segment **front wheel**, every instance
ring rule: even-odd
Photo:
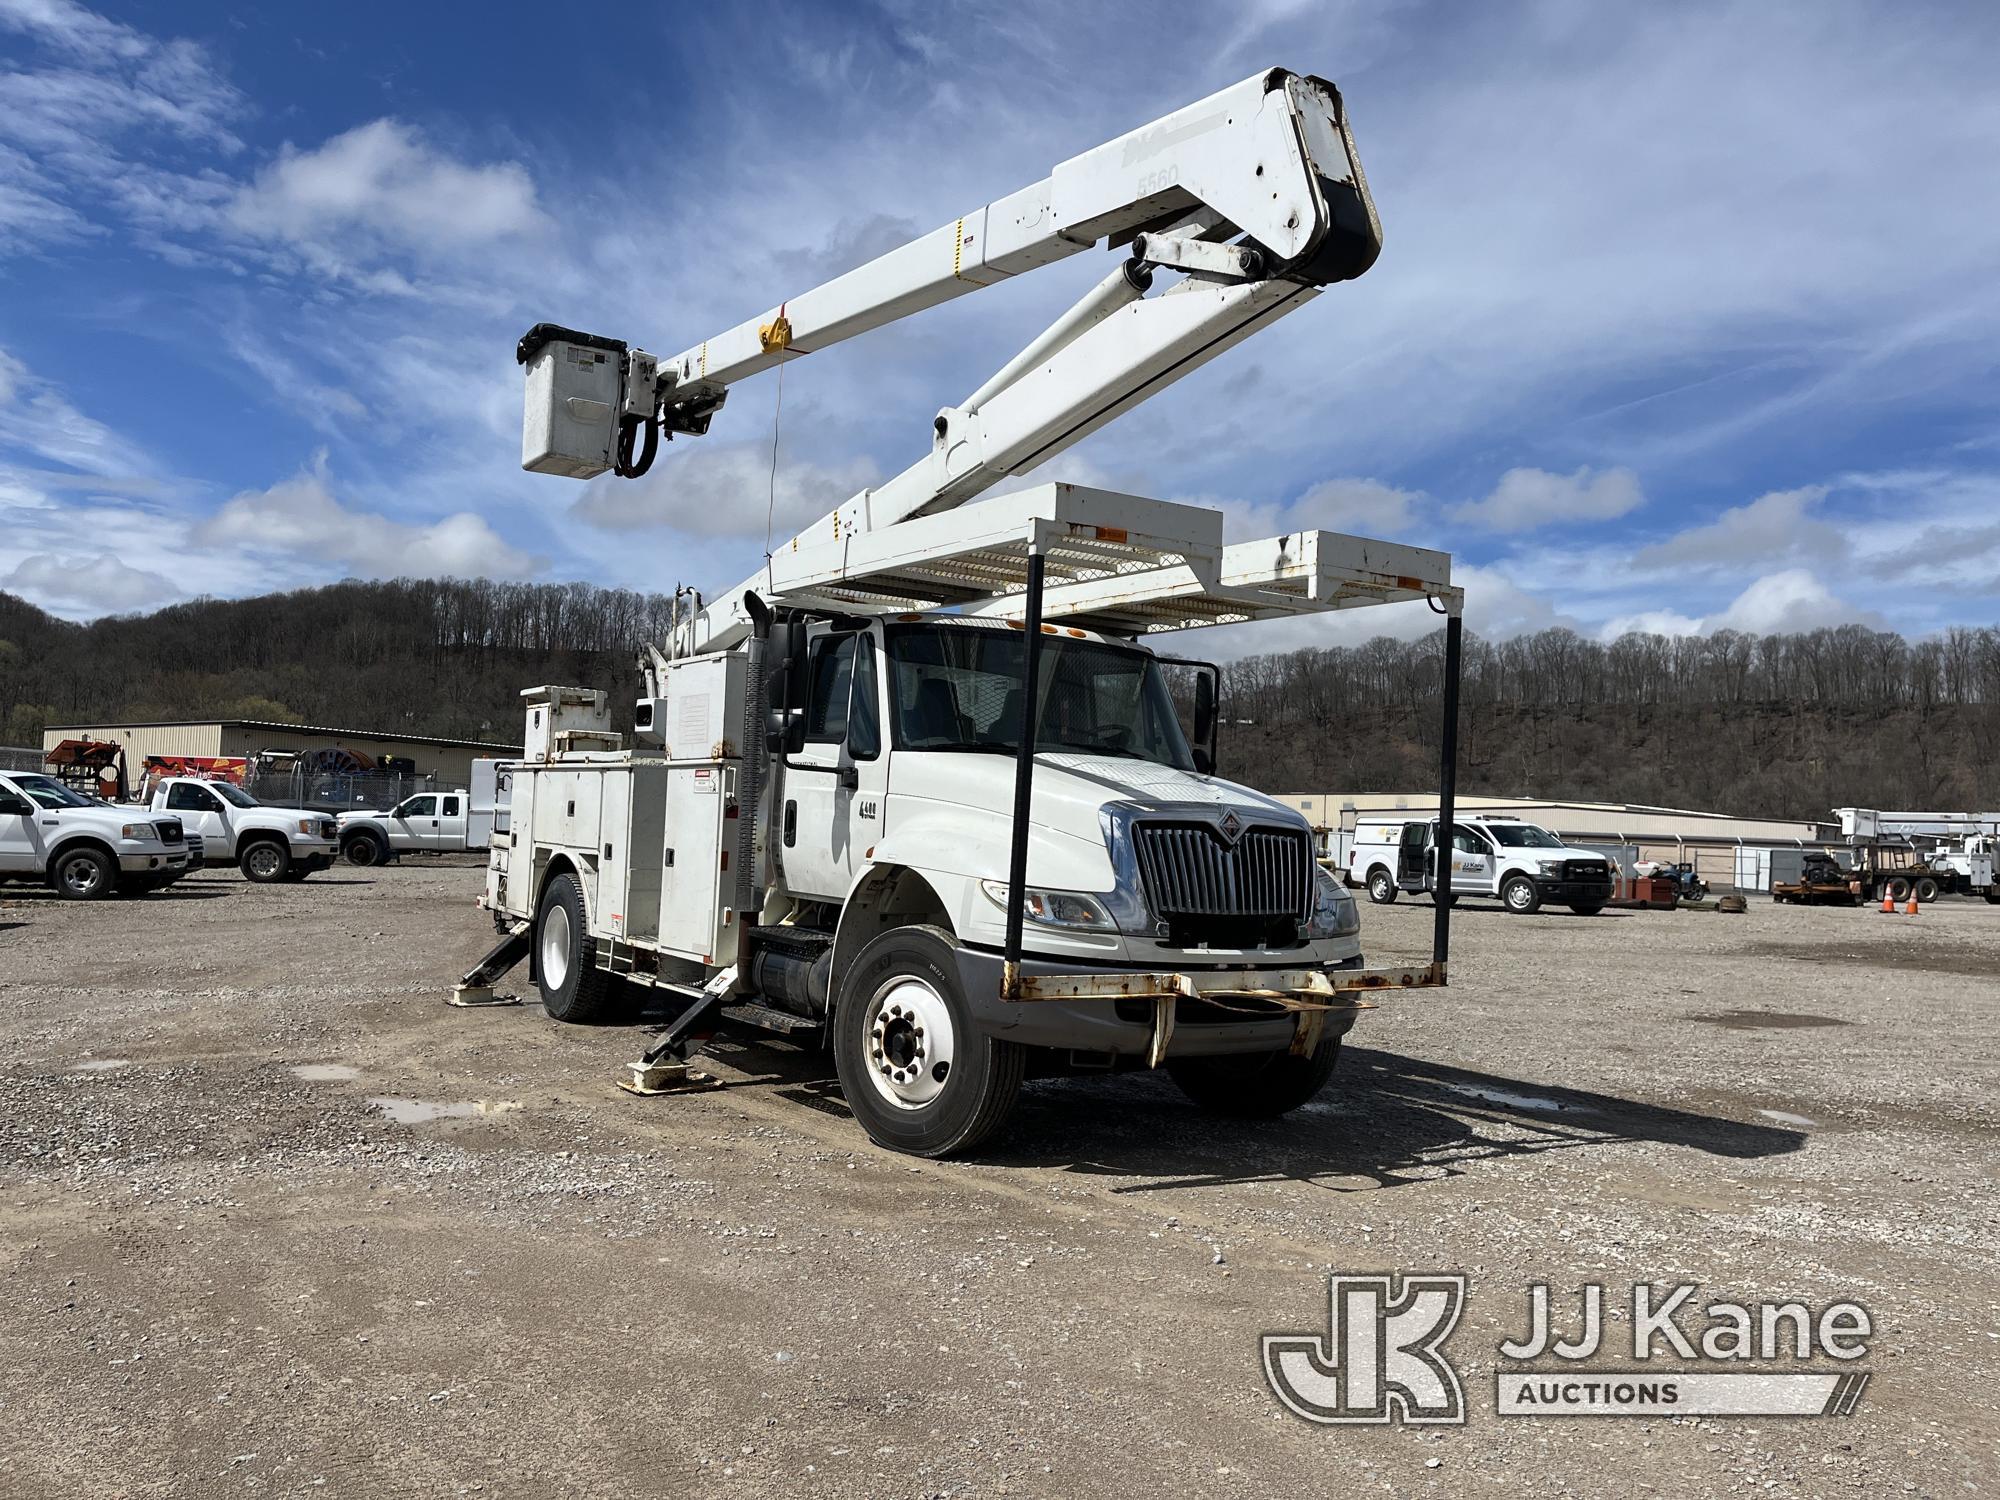
[[[2000,905],[2000,883],[1986,888],[1985,893],[1985,900],[1990,904]]]
[[[973,1027],[950,937],[936,926],[913,926],[884,932],[864,948],[841,983],[833,1030],[835,1062],[844,1095],[857,1120],[875,1143],[899,1152],[935,1158],[971,1151],[1002,1125],[1015,1104],[1025,1068],[1026,1048],[988,1036]]]
[[[69,900],[94,900],[106,898],[115,890],[118,880],[117,866],[110,855],[99,849],[82,847],[64,851],[58,855],[52,874],[52,882],[58,895]]]
[[[1169,1075],[1190,1099],[1208,1111],[1240,1118],[1274,1118],[1300,1107],[1319,1093],[1332,1074],[1340,1049],[1340,1038],[1323,1038],[1309,1055],[1299,1056],[1287,1050],[1278,1052],[1169,1059],[1165,1065]]]
[[[1397,886],[1394,880],[1386,870],[1378,869],[1370,874],[1367,884],[1367,890],[1371,901],[1377,904],[1392,904],[1397,898]]]
[[[388,850],[380,835],[368,832],[351,836],[343,846],[343,853],[348,863],[360,867],[370,867],[386,862],[388,855]]]
[[[293,867],[289,847],[275,840],[263,839],[246,846],[239,856],[239,867],[246,878],[257,883],[273,883],[286,879]]]
[[[573,876],[562,872],[549,881],[538,912],[535,939],[535,978],[547,1014],[555,1021],[589,1023],[606,1017],[611,1007],[611,977],[595,966],[595,941],[589,936],[581,890]]]
[[[1573,913],[1582,916],[1596,916],[1603,910],[1603,905],[1599,903],[1570,903],[1570,908]]]
[[[1518,914],[1531,914],[1537,912],[1542,904],[1540,892],[1532,879],[1521,875],[1508,878],[1502,888],[1502,898],[1507,911]]]

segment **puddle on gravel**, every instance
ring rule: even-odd
[[[1512,1108],[1540,1112],[1564,1112],[1585,1113],[1590,1112],[1546,1097],[1522,1094],[1485,1087],[1444,1083],[1440,1086],[1451,1092],[1482,1102]]]
[[[1818,1122],[1805,1116],[1780,1110],[1766,1109],[1759,1109],[1758,1113],[1765,1118],[1782,1125],[1797,1127],[1815,1127]]]
[[[294,1066],[291,1070],[297,1078],[308,1082],[341,1081],[353,1080],[359,1076],[359,1070],[353,1066],[338,1064],[309,1064]]]
[[[446,1102],[389,1097],[371,1097],[368,1102],[382,1111],[387,1118],[396,1123],[414,1125],[441,1119],[469,1118],[514,1112],[522,1108],[518,1102],[489,1100]]]
[[[1800,1013],[1769,1012],[1739,1009],[1717,1013],[1693,1015],[1692,1020],[1733,1030],[1793,1029],[1852,1025],[1856,1023],[1836,1018]]]
[[[79,1072],[106,1072],[132,1065],[128,1059],[96,1059],[75,1064],[72,1071]]]

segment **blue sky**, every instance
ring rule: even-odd
[[[2000,619],[2000,193],[1995,193],[2000,12],[1987,6],[1259,3],[627,6],[618,17],[538,6],[77,6],[65,0],[0,0],[0,586],[73,618],[354,577],[448,574],[715,589],[750,572],[763,549],[772,377],[740,386],[707,439],[672,444],[645,482],[572,482],[520,473],[517,335],[544,318],[677,351],[885,248],[1043,176],[1055,162],[1270,65],[1326,74],[1342,85],[1386,230],[1381,263],[1086,441],[1043,474],[1226,508],[1232,540],[1315,524],[1452,550],[1479,630],[1778,629],[1857,620],[1916,633]],[[1096,251],[794,364],[787,370],[778,499],[781,534],[921,455],[936,408],[959,400],[1111,263]],[[1429,628],[1420,608],[1210,636],[1227,653]]]

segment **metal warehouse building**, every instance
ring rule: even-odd
[[[434,777],[439,786],[463,787],[468,784],[471,760],[482,757],[519,757],[520,743],[505,744],[472,740],[237,719],[201,721],[55,725],[45,728],[44,753],[66,739],[88,739],[121,744],[134,776],[149,756],[254,759],[265,752],[300,754],[341,750],[379,762],[386,757],[403,757],[415,762],[416,775]]]

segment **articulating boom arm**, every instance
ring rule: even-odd
[[[622,474],[644,473],[661,431],[702,434],[736,381],[955,297],[1107,242],[1130,257],[962,404],[938,413],[930,453],[884,485],[859,494],[790,542],[795,549],[961,506],[1001,478],[1025,472],[1317,294],[1321,286],[1362,275],[1380,253],[1380,230],[1338,92],[1326,81],[1274,68],[1059,165],[1045,178],[666,360],[613,341],[541,324],[522,341],[519,357],[529,368],[524,467],[586,478],[612,467]],[[720,595],[676,634],[677,653],[727,647],[744,636],[743,591],[764,585],[761,574]],[[1150,297],[1156,269],[1183,277]]]

